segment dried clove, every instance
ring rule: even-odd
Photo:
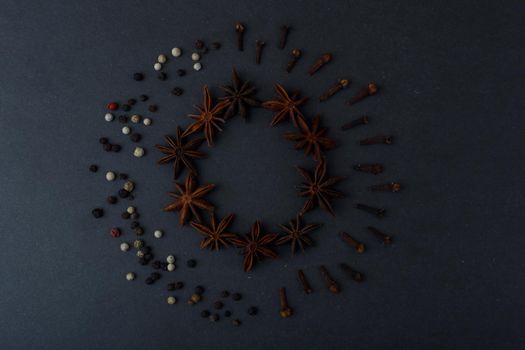
[[[354,170],[367,173],[371,173],[375,175],[382,173],[384,169],[382,165],[377,163],[373,163],[375,164],[357,164],[353,166]]]
[[[303,289],[306,294],[311,294],[313,291],[304,273],[300,268],[298,271],[298,274],[299,280]]]
[[[346,79],[340,79],[335,85],[331,87],[324,93],[319,97],[320,102],[325,101],[339,91],[345,88],[349,85],[350,81]]]
[[[342,264],[339,264],[339,267],[348,274],[349,274],[352,279],[357,282],[361,282],[364,281],[364,275],[361,273],[352,269],[350,266],[344,263],[340,263]]]
[[[327,287],[328,287],[329,291],[335,294],[339,292],[339,287],[337,283],[329,273],[325,266],[321,264],[320,268],[320,272],[322,277],[326,283]]]
[[[245,27],[242,23],[238,22],[235,25],[235,31],[237,34],[237,43],[238,49],[239,51],[243,51],[243,47],[244,37]]]
[[[294,67],[301,56],[301,54],[302,54],[300,49],[294,48],[291,52],[291,60],[288,62],[286,70],[289,74],[293,68]]]
[[[363,116],[359,118],[358,118],[343,125],[341,128],[343,131],[348,130],[360,125],[365,125],[369,123],[368,116]]]
[[[341,238],[350,245],[359,253],[364,253],[366,249],[364,244],[356,240],[347,233],[345,232],[341,232]]]
[[[288,33],[291,28],[289,26],[283,25],[281,28],[280,32],[279,47],[280,49],[284,49],[286,45]]]
[[[374,227],[370,226],[367,227],[367,228],[369,232],[373,234],[375,236],[382,242],[386,245],[388,245],[392,244],[392,238],[388,235],[382,232],[378,229]]]
[[[280,309],[280,315],[283,319],[284,318],[290,317],[293,313],[293,308],[289,307],[286,294],[286,289],[283,287],[279,289]]]
[[[352,105],[360,101],[369,96],[376,94],[379,88],[375,83],[371,82],[372,83],[367,84],[367,86],[358,91],[355,96],[350,99],[347,103],[348,105]]]
[[[360,141],[360,145],[368,145],[385,144],[389,145],[393,143],[393,136],[389,135],[379,135],[367,138]]]
[[[386,210],[382,208],[377,208],[373,207],[363,204],[358,203],[357,205],[356,203],[356,208],[372,214],[377,216],[379,218],[383,218],[386,212]]]
[[[402,189],[400,183],[395,182],[391,182],[391,183],[382,184],[374,185],[370,186],[370,190],[374,192],[398,192]]]
[[[256,64],[260,64],[261,62],[261,58],[263,49],[266,43],[265,42],[260,40],[256,40]]]
[[[329,53],[325,53],[327,54],[324,54],[312,65],[309,71],[309,74],[312,75],[315,73],[322,67],[326,64],[331,61],[332,57],[333,56]]]

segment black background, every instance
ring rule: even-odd
[[[0,184],[1,241],[0,328],[3,349],[127,349],[210,348],[443,349],[522,348],[524,265],[522,261],[523,155],[523,2],[459,1],[286,1],[231,2],[195,1],[3,1],[0,14],[0,138],[2,142]],[[231,249],[215,253],[198,250],[199,236],[187,227],[179,228],[176,215],[159,211],[170,200],[164,193],[172,189],[170,166],[156,166],[159,153],[152,147],[179,125],[187,125],[193,104],[200,104],[202,84],[208,83],[214,96],[219,94],[218,86],[228,82],[232,65],[259,87],[259,99],[273,98],[272,83],[279,82],[312,98],[303,111],[309,116],[320,113],[340,147],[328,154],[329,171],[349,178],[338,187],[349,196],[335,203],[336,219],[316,209],[306,221],[325,223],[313,236],[317,246],[292,258],[284,247],[280,259],[260,264],[249,274],[241,271],[242,258]],[[210,159],[198,163],[201,182],[218,184],[209,197],[221,215],[236,212],[235,231],[247,232],[252,222],[260,218],[269,231],[288,221],[303,204],[294,187],[301,181],[293,166],[313,167],[313,163],[281,136],[291,125],[268,126],[272,113],[256,109],[246,124],[236,117],[217,138],[216,148],[203,147]],[[118,189],[119,184],[104,181],[105,170],[128,172],[137,184],[135,204],[139,209],[147,240],[161,259],[171,252],[178,257],[178,269],[151,287],[142,282],[151,269],[138,266],[132,253],[120,253],[119,242],[134,237],[118,214],[128,205],[125,201],[109,209],[104,198]],[[106,102],[134,97],[147,92],[159,106],[152,127],[132,126],[144,135],[145,158],[131,157],[132,145],[119,131],[120,125],[103,121]],[[227,305],[244,324],[237,329],[224,320],[214,325],[198,316],[222,289],[239,290],[246,296],[241,303]],[[159,53],[169,53],[173,46],[183,47],[185,55],[167,65],[168,75],[181,66],[190,70],[186,77],[155,80],[152,67]],[[202,72],[191,72],[189,56],[194,40],[221,41],[223,48],[204,57]],[[350,109],[343,102],[362,85],[374,79],[383,87],[379,94]],[[350,88],[322,105],[314,98],[340,77],[353,80]],[[296,315],[286,321],[278,316],[277,288],[286,285]],[[318,275],[318,265],[325,264],[342,286],[342,294],[329,295]],[[393,146],[359,147],[359,138],[390,132],[397,138]],[[359,257],[336,236],[343,229],[366,243],[369,251]],[[394,180],[402,182],[406,188],[398,194],[368,193],[367,185]],[[384,248],[364,231],[370,223],[394,235],[394,246]],[[343,260],[365,273],[368,281],[360,286],[350,281],[336,267]],[[352,171],[354,162],[383,162],[387,172],[376,177]],[[235,49],[233,27],[236,19],[247,23],[246,49],[242,54]],[[166,282],[181,279],[189,286],[177,294],[179,305],[166,305]],[[323,52],[332,52],[335,60],[311,78],[305,73],[311,63]],[[381,221],[352,207],[359,201],[387,208],[388,216]],[[371,124],[345,133],[338,129],[341,124],[364,113],[370,114]],[[202,304],[193,308],[185,304],[191,289],[198,283],[209,288]],[[302,48],[304,56],[291,75],[282,70],[292,47]],[[305,297],[296,280],[296,269],[304,268],[316,292]],[[124,146],[120,154],[102,152],[97,140],[99,136],[107,136]],[[284,23],[293,26],[285,52],[277,49],[278,28]],[[254,64],[254,39],[268,41],[260,67]],[[105,206],[108,215],[97,221],[89,214],[94,206]],[[125,234],[118,241],[107,234],[111,226],[122,226]],[[133,71],[146,71],[148,79],[138,84],[130,78]],[[254,318],[245,315],[249,305],[258,305],[261,313]],[[158,241],[151,236],[155,227],[165,229],[165,237]],[[184,262],[192,257],[199,261],[198,268],[189,271]],[[180,98],[168,94],[174,85],[186,89]],[[139,279],[127,283],[124,274],[135,270]],[[91,162],[102,167],[97,175],[86,171]],[[151,116],[142,106],[136,111]]]

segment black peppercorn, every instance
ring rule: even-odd
[[[102,144],[107,144],[109,142],[108,138],[104,137],[100,137],[102,138],[99,138],[99,143]]]
[[[206,54],[208,51],[208,49],[205,45],[203,48],[198,51],[202,54]]]
[[[155,269],[160,269],[161,267],[161,262],[157,260],[152,263],[152,267]]]
[[[104,151],[109,152],[112,150],[112,145],[108,143],[104,144],[103,147]]]
[[[147,246],[145,246],[141,248],[141,251],[146,255],[150,254],[151,252],[151,247]]]
[[[220,316],[218,314],[214,314],[210,316],[209,315],[209,320],[213,322],[216,322],[220,320]]]
[[[147,101],[149,97],[147,95],[143,94],[139,96],[139,99],[144,102],[145,101]]]
[[[117,202],[118,201],[116,196],[108,196],[107,198],[107,202],[110,204],[116,204]]]
[[[93,172],[97,172],[98,170],[98,166],[94,164],[93,164],[89,166],[89,171]]]
[[[175,283],[169,283],[167,286],[167,290],[169,291],[173,291],[176,290],[176,286]]]
[[[128,175],[125,173],[120,173],[119,175],[119,179],[126,180],[128,179]]]
[[[200,312],[202,313],[200,314],[202,318],[208,318],[210,315],[210,311],[208,310],[204,310]]]
[[[142,235],[144,234],[144,230],[143,228],[139,226],[140,227],[135,228],[134,231],[136,235]]]
[[[257,315],[258,311],[258,308],[254,306],[251,307],[247,309],[249,310],[247,311],[249,315],[253,316]]]
[[[124,124],[128,122],[128,117],[125,115],[120,115],[118,118],[120,123]]]
[[[152,272],[150,276],[151,278],[155,280],[155,281],[160,279],[161,278],[161,274],[157,272]]]
[[[136,99],[132,98],[128,100],[127,103],[128,104],[132,106],[136,104],[137,100],[136,102]]]
[[[233,320],[232,321],[232,325],[235,326],[239,326],[241,325],[241,321],[237,319]]]
[[[213,42],[212,44],[212,48],[215,50],[219,50],[221,47],[221,43],[219,42]]]
[[[145,254],[143,258],[147,261],[145,262],[148,263],[154,258],[154,255],[152,254]]]
[[[122,110],[126,112],[131,110],[131,106],[127,104],[123,104],[121,107]]]
[[[232,314],[233,313],[229,310],[227,310],[224,312],[224,316],[226,317],[230,317]]]
[[[138,73],[138,72],[133,74],[133,79],[136,81],[142,81],[144,78],[144,74],[142,73]]]
[[[132,142],[139,142],[141,139],[141,134],[135,133],[134,133],[130,135],[130,138]]]
[[[225,290],[221,292],[220,295],[223,298],[228,298],[230,295],[229,291]]]
[[[186,70],[182,69],[178,69],[176,72],[178,76],[182,76],[181,77],[185,75],[186,74]]]
[[[196,294],[200,294],[204,293],[204,289],[205,291],[204,287],[199,285],[200,286],[196,286],[194,290],[194,291]]]
[[[176,87],[172,90],[172,94],[176,96],[181,96],[183,93],[183,89],[178,87]]]
[[[99,208],[96,208],[92,210],[92,215],[96,218],[101,218],[104,214],[104,213],[103,209]]]
[[[184,287],[184,283],[182,281],[178,281],[177,283],[176,281],[176,289],[182,289]]]
[[[167,78],[167,74],[164,72],[160,72],[159,74],[158,72],[157,78],[162,81],[165,81]]]
[[[196,260],[192,259],[191,259],[187,261],[187,267],[192,268],[194,268],[197,264]]]
[[[135,212],[131,214],[131,218],[135,220],[139,218],[140,216],[141,215],[137,212]]]
[[[145,283],[149,285],[154,283],[155,280],[151,277],[147,277],[145,281]]]
[[[214,301],[213,307],[218,310],[222,309],[224,305],[221,301],[216,301],[215,303]]]
[[[147,265],[148,264],[148,260],[144,257],[140,257],[138,260],[139,264],[143,266]],[[148,284],[150,284],[154,282],[149,283],[145,282]]]
[[[202,49],[204,46],[204,42],[201,40],[197,40],[195,43],[195,48],[198,50]]]
[[[112,146],[111,144],[111,150],[114,152],[119,152],[121,150],[121,146],[117,144],[113,144]]]
[[[158,109],[157,105],[149,105],[148,110],[151,112],[156,112]]]
[[[239,293],[234,293],[232,294],[232,298],[234,301],[238,301],[242,299],[242,295]]]
[[[127,198],[130,194],[129,192],[124,189],[120,189],[118,192],[119,197],[122,198]]]
[[[134,229],[140,226],[140,223],[137,221],[132,221],[130,224],[130,228],[133,229]]]
[[[127,220],[128,219],[130,218],[130,214],[127,212],[123,212],[121,215],[122,218]]]

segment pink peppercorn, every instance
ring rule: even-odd
[[[121,233],[120,229],[116,228],[112,228],[110,232],[111,236],[116,238],[120,236],[121,234]]]
[[[112,111],[114,111],[118,109],[119,107],[118,103],[114,102],[110,102],[109,104],[108,102],[107,108]]]

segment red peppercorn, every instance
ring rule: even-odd
[[[120,229],[116,228],[112,228],[110,233],[112,237],[115,237],[116,238],[120,236],[121,234],[121,233]]]
[[[108,102],[107,108],[112,111],[114,111],[118,109],[119,107],[118,103],[114,102],[110,102],[109,104]]]

